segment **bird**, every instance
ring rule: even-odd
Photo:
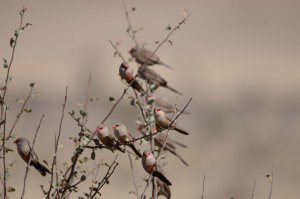
[[[174,121],[167,115],[166,114],[162,109],[158,108],[154,108],[154,116],[156,124],[156,126],[158,130],[163,129],[167,129],[174,130],[180,133],[185,135],[189,135],[189,133],[184,130],[180,129],[181,128],[176,127],[176,121]]]
[[[164,150],[168,151],[180,159],[182,163],[186,165],[187,166],[189,166],[187,162],[182,158],[176,150],[176,145],[186,148],[187,146],[175,140],[174,140],[168,136],[168,139],[165,134],[160,133],[156,133],[158,134],[154,135],[154,143],[160,150],[164,145]],[[146,129],[143,125],[139,126],[137,130],[145,136],[146,135],[147,135]],[[151,130],[151,134],[157,132],[156,128],[152,128]],[[165,142],[165,146],[164,144]]]
[[[152,104],[157,107],[161,108],[165,113],[177,113],[182,111],[180,110],[179,110],[168,102],[167,99],[166,99],[162,97],[158,97],[153,94],[154,93],[148,93],[150,94],[146,95],[146,102]],[[184,110],[182,113],[186,114],[190,114],[190,112]]]
[[[150,51],[142,47],[133,47],[129,52],[133,58],[134,58],[136,62],[143,65],[145,64],[150,66],[155,64],[160,65],[162,65],[170,69],[172,69],[174,68],[170,66],[161,61],[159,57],[158,56],[154,54]]]
[[[139,92],[144,92],[144,90],[143,88],[133,75],[133,69],[126,63],[122,63],[119,68],[119,74],[122,80],[123,78],[131,87]]]
[[[167,81],[163,78],[156,72],[152,69],[147,67],[140,66],[138,70],[138,76],[145,80],[150,84],[154,84],[157,87],[164,87],[180,95],[182,95],[182,93],[181,93],[175,89],[170,86],[169,85]]]
[[[116,145],[116,139],[111,133],[107,127],[103,125],[99,126],[96,129],[97,136],[100,141],[106,146],[111,148],[115,148],[122,152],[124,152],[124,150],[119,147],[121,146]]]
[[[144,169],[147,173],[152,174],[153,176],[158,178],[167,185],[169,186],[173,184],[156,168],[156,161],[153,155],[150,151],[147,150],[143,152],[142,163],[142,165]]]
[[[12,143],[15,143],[17,145],[17,149],[19,154],[24,161],[31,166],[33,166],[42,176],[46,176],[47,173],[51,174],[51,172],[44,166],[39,162],[38,157],[34,151],[32,149],[30,145],[30,143],[27,139],[23,137],[19,137]]]
[[[134,139],[130,132],[127,130],[126,126],[122,123],[117,123],[112,126],[114,130],[114,134],[117,139],[123,144],[127,145],[134,151],[136,155],[140,158],[142,157],[141,153],[137,150],[133,143],[128,143],[128,141],[132,141]]]

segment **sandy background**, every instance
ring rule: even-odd
[[[185,167],[179,160],[168,154],[167,174],[173,183],[172,190],[174,198],[200,198],[203,175],[206,174],[205,199],[231,198],[250,198],[253,182],[257,181],[255,198],[267,198],[269,191],[269,181],[264,175],[271,173],[271,164],[275,165],[273,199],[287,198],[292,199],[300,198],[300,163],[299,159],[300,147],[300,80],[299,76],[300,46],[300,0],[259,0],[251,1],[229,0],[149,1],[127,0],[128,7],[134,6],[137,10],[131,16],[134,28],[144,28],[137,36],[138,41],[146,44],[149,49],[155,49],[154,42],[163,38],[167,33],[165,26],[175,24],[182,18],[182,10],[187,9],[193,13],[186,24],[172,36],[173,46],[165,45],[157,52],[166,63],[175,67],[175,72],[159,66],[154,67],[174,86],[184,93],[184,97],[179,99],[179,106],[183,107],[189,98],[194,97],[189,109],[193,114],[180,117],[178,123],[192,134],[187,137],[174,134],[173,137],[186,143],[189,147],[179,151],[189,163],[191,167]],[[118,75],[119,59],[113,56],[113,50],[108,41],[122,41],[120,49],[125,57],[129,58],[128,50],[134,45],[125,32],[127,25],[121,1],[98,1],[94,0],[76,1],[2,1],[0,3],[0,56],[9,58],[10,54],[9,40],[19,22],[18,12],[24,4],[28,9],[24,20],[34,24],[21,35],[15,61],[12,69],[13,79],[8,92],[8,102],[11,107],[9,117],[13,120],[20,106],[15,102],[15,98],[27,96],[29,82],[36,82],[36,91],[40,92],[40,96],[32,99],[29,106],[33,108],[33,112],[24,116],[17,126],[14,133],[19,136],[26,136],[31,140],[42,113],[46,115],[35,147],[41,159],[51,160],[53,152],[53,137],[58,128],[65,87],[69,85],[68,109],[79,109],[77,102],[84,102],[88,73],[93,72],[91,96],[98,96],[99,100],[90,104],[88,125],[92,130],[104,117],[112,106],[107,97],[112,96],[116,98],[121,94],[123,88]],[[112,177],[109,185],[102,190],[103,198],[135,198],[128,193],[133,187],[127,156],[120,155],[121,165]],[[60,149],[59,163],[70,159],[73,146],[68,137],[76,135],[79,131],[72,119],[67,115],[63,126],[62,143],[64,147]],[[133,132],[136,127],[134,123],[138,110],[128,106],[128,101],[124,100],[106,123],[110,125],[115,122],[124,122]],[[13,184],[17,190],[10,198],[18,198],[21,190],[25,164],[14,151],[9,161],[17,161],[12,170],[9,184]],[[30,183],[26,193],[27,198],[42,198],[39,184],[49,181],[32,169],[29,176]],[[110,161],[115,157],[108,151],[97,151],[97,161],[105,160]],[[140,184],[145,174],[139,161],[135,161],[137,177]],[[169,98],[171,102],[176,102],[176,95],[162,88],[158,93]],[[4,71],[1,67],[0,72],[2,82]],[[81,190],[87,191],[84,185]]]

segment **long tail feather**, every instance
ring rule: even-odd
[[[141,153],[136,149],[136,147],[132,144],[127,145],[132,149],[139,158],[143,158],[142,157]]]
[[[43,176],[47,175],[46,174],[46,173],[50,173],[51,175],[51,172],[44,166],[38,162],[31,161],[30,164],[31,165],[38,171],[39,171],[39,173]]]
[[[183,94],[178,91],[175,89],[171,87],[170,87],[167,83],[164,87],[182,96]]]
[[[162,181],[168,185],[169,185],[169,186],[173,184],[161,173],[157,171],[155,171],[151,174],[153,174],[153,176],[157,177]]]
[[[174,131],[175,130],[180,133],[185,135],[189,135],[189,133],[183,130],[176,127],[174,127]]]

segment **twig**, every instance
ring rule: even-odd
[[[145,193],[150,183],[150,182],[152,175],[153,174],[150,174],[147,180],[146,186],[145,187],[143,191],[141,197],[140,195],[140,199],[144,199],[145,197]]]
[[[28,102],[31,97],[32,93],[35,83],[30,83],[30,90],[28,95],[23,103],[21,108],[18,114],[17,115],[15,120],[7,136],[8,139],[11,135],[16,125],[19,120],[25,109],[25,105],[26,106]],[[4,148],[3,144],[0,149],[0,151]]]
[[[138,43],[136,39],[136,35],[135,37],[136,32],[133,28],[131,24],[131,22],[129,16],[129,15],[125,1],[123,1],[123,5],[127,21],[128,25],[127,32],[131,38],[134,42],[136,46],[137,47],[138,47]]]
[[[115,44],[113,44],[113,43],[110,39],[109,41],[111,45],[112,45],[115,50],[115,54],[116,52],[121,59],[122,59],[123,63],[127,63],[126,62],[120,51],[118,50]]]
[[[56,167],[57,163],[57,152],[60,138],[61,134],[62,127],[64,116],[67,99],[68,93],[68,87],[66,87],[65,91],[64,102],[63,104],[61,117],[60,121],[58,135],[56,139],[55,137],[55,141],[54,145],[55,149],[52,163],[51,170],[51,176],[50,185],[49,189],[47,193],[47,199],[51,197],[50,196],[52,188],[54,173],[54,167]],[[57,171],[56,172],[55,171],[57,177]],[[56,180],[56,185],[57,183],[57,178]],[[57,168],[55,169],[57,170]]]
[[[103,186],[107,183],[110,177],[114,172],[119,163],[117,162],[116,161],[116,160],[118,156],[117,154],[115,158],[109,167],[108,170],[103,178],[99,184],[98,182],[98,187],[96,188],[94,193],[91,197],[91,199],[95,197],[98,194],[102,195],[99,192]]]
[[[274,166],[272,163],[272,172],[270,177],[269,175],[270,183],[270,190],[268,199],[271,199],[272,195],[273,188],[274,174]]]
[[[44,114],[43,114],[40,120],[37,128],[33,139],[32,146],[31,146],[29,154],[34,151],[34,146],[38,131],[39,131],[40,127],[44,117]],[[26,168],[24,179],[23,185],[23,189],[22,194],[20,198],[23,199],[25,194],[26,185],[26,181],[29,169],[29,162],[31,161],[28,161]]]
[[[132,175],[132,179],[134,184],[135,190],[135,194],[137,197],[137,199],[139,199],[138,187],[137,186],[135,178],[135,174],[132,160],[130,153],[128,153],[128,157],[130,162],[130,166]]]
[[[86,114],[87,115],[83,116],[82,121],[83,124],[86,124],[87,122],[88,116],[87,111],[88,113],[87,109],[89,100],[89,92],[92,78],[92,74],[90,71],[89,75],[87,87],[86,92],[86,97],[84,107],[84,111]]]
[[[94,184],[98,175],[100,166],[100,164],[97,164],[96,167],[96,172],[94,176],[92,181],[92,185],[91,185],[89,194],[87,198],[90,198],[92,194],[92,192],[94,188]],[[94,173],[94,169],[92,172]]]
[[[252,190],[251,199],[255,198],[254,197],[256,184],[256,180],[255,179]]]
[[[0,98],[2,102],[1,103],[1,113],[0,120],[4,119],[3,118],[3,110],[4,112],[3,106],[5,101],[5,97],[7,92],[9,79],[10,72],[14,58],[16,48],[18,39],[19,38],[19,34],[15,34],[15,38],[14,43],[12,46],[13,49],[12,50],[11,57],[7,70],[5,81],[4,89],[3,94]],[[23,20],[24,14],[27,9],[28,8],[23,7],[21,11],[20,12],[20,16],[21,16],[19,25],[18,30],[18,31],[21,30],[23,24]]]
[[[206,177],[205,173],[203,179],[202,190],[201,199],[204,199],[204,193],[205,183]]]

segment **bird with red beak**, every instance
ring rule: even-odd
[[[172,185],[172,184],[162,173],[158,171],[156,165],[156,161],[153,155],[150,151],[144,151],[143,154],[142,161],[142,165],[145,171],[150,174],[158,178],[167,185]]]
[[[129,142],[132,141],[134,138],[123,123],[117,123],[112,126],[114,130],[114,134],[118,141],[123,144],[127,145],[134,151],[136,155],[140,158],[142,157],[141,153],[137,150],[133,143]]]
[[[174,130],[180,133],[185,135],[189,135],[189,133],[181,129],[176,127],[176,122],[171,119],[168,115],[166,115],[164,111],[159,108],[155,108],[154,111],[154,116],[156,124],[157,129],[167,129]]]
[[[134,79],[133,73],[133,69],[126,63],[122,63],[119,68],[119,74],[122,80],[123,78],[131,87],[139,92],[144,92],[144,90],[143,88],[136,79],[135,77]]]

